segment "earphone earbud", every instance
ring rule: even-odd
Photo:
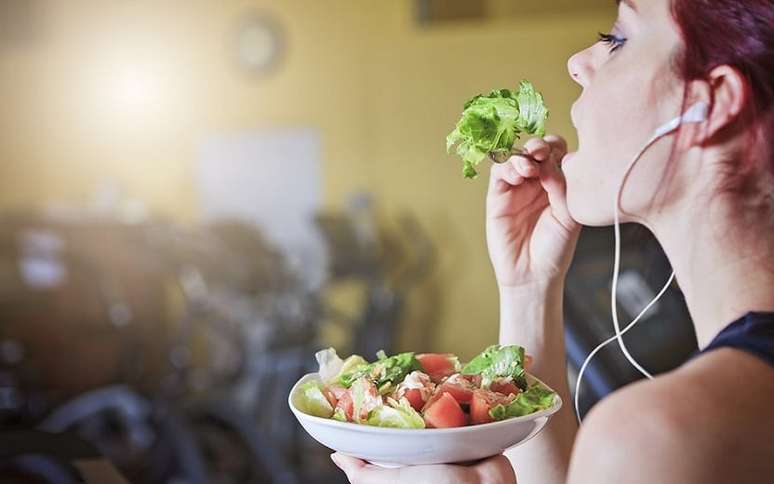
[[[708,117],[709,105],[703,101],[699,101],[691,106],[680,116],[673,119],[661,126],[655,131],[653,136],[656,138],[663,136],[677,129],[681,125],[687,123],[697,123],[705,121]]]

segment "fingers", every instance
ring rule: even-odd
[[[533,138],[524,143],[524,149],[531,157],[540,162],[548,160],[551,154],[552,146],[545,139],[537,138]]]
[[[544,138],[532,138],[525,143],[523,148],[526,154],[513,156],[504,163],[491,165],[490,189],[494,189],[498,193],[506,192],[509,188],[522,184],[525,180],[541,177],[543,170],[553,175],[552,165],[558,164],[566,153],[567,145],[564,139],[556,135],[549,135]]]
[[[520,175],[516,168],[511,162],[501,164],[493,164],[491,168],[490,177],[490,189],[494,189],[497,193],[501,193],[507,191],[513,186],[517,186],[524,182],[524,177]]]
[[[503,455],[499,455],[485,460],[475,466],[476,471],[478,478],[478,482],[486,483],[509,484],[516,484],[517,481],[513,467],[509,460]]]
[[[567,153],[567,144],[565,139],[557,135],[550,134],[542,138],[549,144],[550,144],[557,157],[558,160],[561,160],[563,156]]]
[[[332,460],[346,475],[351,484],[378,484],[392,482],[396,482],[395,469],[387,469],[377,468],[359,459],[342,454],[337,452],[331,455]]]

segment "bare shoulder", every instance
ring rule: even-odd
[[[720,349],[700,357],[675,371],[652,380],[629,385],[599,403],[584,420],[576,441],[570,468],[570,483],[683,483],[769,483],[774,471],[774,369],[763,361],[745,353],[730,349]]]

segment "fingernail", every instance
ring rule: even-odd
[[[341,468],[341,466],[338,460],[340,458],[335,453],[330,455],[331,459],[336,466],[340,468]]]

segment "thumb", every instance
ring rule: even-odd
[[[540,166],[540,182],[548,197],[550,205],[555,217],[566,229],[571,231],[578,228],[578,224],[572,217],[569,212],[567,204],[566,187],[566,180],[557,163],[553,160],[549,160]]]

